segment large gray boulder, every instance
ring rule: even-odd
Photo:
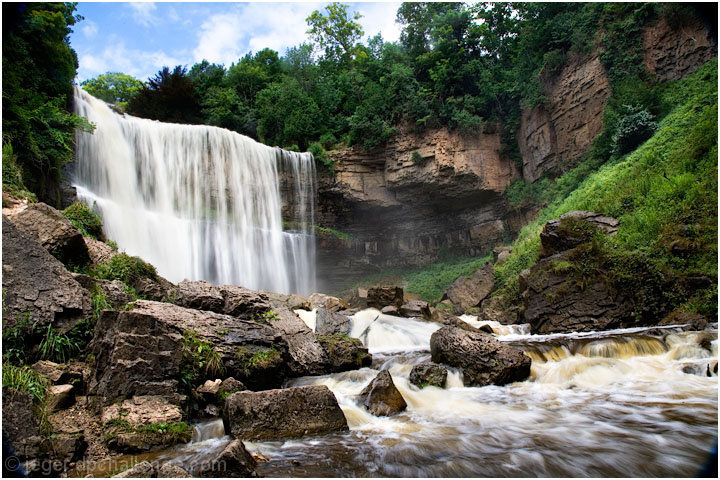
[[[409,378],[409,382],[423,389],[426,386],[434,386],[444,388],[446,384],[448,372],[444,366],[429,362],[424,362],[413,366]]]
[[[531,333],[536,334],[561,333],[580,331],[603,330],[635,326],[635,313],[631,302],[621,291],[616,291],[599,276],[588,280],[586,285],[581,285],[565,268],[571,261],[571,250],[541,260],[520,274],[519,281],[524,307],[522,319],[531,325]]]
[[[319,335],[347,335],[350,331],[350,319],[345,315],[333,312],[323,308],[318,308],[316,312],[316,324],[315,333]]]
[[[590,240],[593,234],[598,231],[609,235],[614,235],[620,226],[618,220],[598,213],[586,211],[571,211],[562,215],[557,219],[548,221],[540,235],[541,245],[541,258],[548,257],[574,248]]]
[[[367,307],[380,309],[386,306],[393,305],[400,309],[404,302],[404,295],[402,287],[392,286],[380,286],[378,287],[373,287],[368,289],[367,294]]]
[[[326,354],[329,362],[328,367],[329,371],[334,373],[368,367],[372,364],[372,357],[359,339],[349,337],[345,335],[334,335],[328,336],[318,335],[317,338],[319,342]]]
[[[492,290],[494,285],[494,268],[491,264],[487,263],[476,271],[471,277],[460,277],[453,282],[447,290],[443,299],[447,298],[452,302],[454,313],[461,314],[465,313],[468,309],[479,306]]]
[[[195,332],[199,340],[210,343],[220,357],[226,375],[235,377],[251,388],[271,388],[279,386],[287,375],[286,365],[289,360],[287,344],[278,331],[267,325],[216,313],[189,309],[166,303],[137,300],[129,311],[102,311],[90,349],[96,359],[96,367],[90,386],[92,394],[101,396],[108,402],[137,395],[170,395],[176,391],[181,365],[185,331]]]
[[[412,300],[400,306],[399,312],[401,316],[405,317],[409,317],[422,319],[426,320],[430,318],[431,314],[430,309],[428,303],[420,300]]]
[[[347,423],[334,395],[326,386],[303,386],[291,388],[253,392],[239,392],[228,396],[223,412],[224,430],[236,438],[245,440],[284,438],[348,430]]]
[[[272,308],[268,296],[264,293],[251,290],[240,286],[228,285],[215,285],[205,281],[191,281],[185,280],[169,290],[167,298],[170,302],[183,307],[219,313],[241,318],[252,319],[259,319]]]
[[[292,376],[316,375],[327,373],[329,360],[325,351],[310,328],[293,312],[286,307],[279,307],[267,316],[267,320],[272,327],[280,332],[288,346],[290,358],[288,366]]]
[[[197,472],[198,476],[208,478],[238,478],[257,477],[255,470],[256,462],[252,456],[246,449],[242,441],[238,439],[232,441],[214,458],[211,461],[202,463],[201,469]]]
[[[531,360],[521,351],[502,343],[489,334],[479,331],[470,331],[451,326],[445,326],[432,334],[430,342],[432,361],[436,363],[443,363],[457,368],[461,368],[463,372],[463,381],[466,386],[503,385],[513,382],[525,380],[530,374]]]
[[[86,274],[75,273],[71,273],[74,279],[84,288],[91,292],[98,287],[112,307],[120,307],[132,301],[135,298],[130,294],[126,292],[126,288],[123,282],[119,280],[115,280],[111,281],[102,279],[98,279]]]
[[[80,286],[60,262],[32,238],[20,232],[10,220],[2,216],[2,248],[3,332],[21,322],[27,325],[35,324],[37,328],[42,328],[50,324],[61,333],[67,332],[79,322],[89,317],[93,311],[89,292]]]
[[[389,416],[401,412],[407,408],[407,404],[401,394],[396,387],[388,370],[383,370],[364,388],[360,394],[360,398],[363,405],[375,416]]]
[[[36,241],[52,255],[66,265],[82,266],[91,261],[88,250],[82,235],[61,212],[44,203],[34,203],[29,205],[24,209],[13,215],[11,219],[17,228],[29,237]]]

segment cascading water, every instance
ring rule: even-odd
[[[96,125],[94,133],[78,132],[75,177],[78,197],[102,214],[105,234],[129,254],[138,256],[155,265],[159,273],[174,282],[186,279],[238,285],[277,292],[308,294],[315,290],[315,241],[312,228],[315,196],[315,169],[312,154],[289,152],[263,145],[236,133],[216,127],[168,124],[115,113],[103,102],[75,87],[75,112]],[[292,230],[283,231],[283,211]]]

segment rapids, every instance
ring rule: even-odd
[[[352,335],[358,335],[374,355],[372,368],[318,377],[291,379],[286,386],[324,384],[333,391],[348,421],[350,432],[281,441],[245,442],[249,451],[264,454],[270,461],[258,463],[258,473],[270,477],[333,477],[352,476],[427,477],[440,476],[463,477],[613,477],[696,476],[717,439],[718,378],[707,369],[717,358],[717,328],[704,332],[681,332],[678,327],[644,328],[538,336],[527,334],[527,326],[492,325],[499,339],[522,349],[534,359],[530,379],[504,386],[464,387],[460,372],[450,369],[447,388],[427,387],[421,390],[408,382],[412,365],[429,359],[429,337],[440,326],[426,322],[383,315],[371,308],[352,316]],[[389,369],[396,385],[409,405],[407,411],[392,417],[374,417],[358,404],[357,395],[381,369]],[[205,423],[199,430],[213,433],[203,436],[198,433],[191,443],[166,452],[159,458],[176,462],[190,469],[220,451],[229,440],[218,423]],[[314,312],[301,312],[304,322],[314,326]],[[466,323],[477,323],[477,318],[465,316]]]
[[[103,102],[75,87],[75,113],[86,118],[96,126],[94,133],[77,131],[74,180],[78,197],[101,214],[106,235],[128,254],[138,256],[156,266],[160,274],[175,283],[187,279],[239,285],[276,292],[309,294],[315,291],[315,238],[312,230],[316,184],[314,161],[311,154],[289,152],[263,145],[236,133],[218,127],[169,124],[115,113]],[[287,219],[294,230],[283,230],[283,218]]]

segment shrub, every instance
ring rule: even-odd
[[[210,343],[199,338],[197,332],[190,330],[183,330],[184,341],[183,346],[183,360],[181,368],[181,381],[189,391],[192,391],[198,383],[208,376],[221,375],[224,371],[224,367],[221,356],[213,347]]]
[[[103,239],[102,224],[102,218],[96,214],[83,202],[77,201],[62,211],[62,214],[85,236],[97,239]]]
[[[23,316],[14,326],[6,328],[2,335],[2,340],[3,360],[16,364],[23,364],[27,363],[31,360],[29,349],[32,345],[31,340],[35,329],[35,325],[30,325],[30,312],[26,312]]]
[[[638,110],[632,106],[625,106],[626,116],[620,120],[612,137],[613,151],[616,155],[623,155],[632,151],[650,137],[657,128],[657,123],[653,120],[653,116],[645,110]]]
[[[49,360],[61,363],[64,363],[80,350],[78,342],[67,335],[59,333],[50,324],[46,327],[44,335],[38,347],[38,355],[41,360]]]
[[[37,201],[36,196],[25,187],[21,168],[17,163],[17,159],[13,151],[11,143],[7,143],[2,146],[2,186],[3,192],[7,193],[16,198],[27,198],[31,201]]]
[[[322,164],[329,172],[334,174],[334,167],[335,163],[333,159],[327,155],[325,150],[320,142],[316,142],[311,144],[308,150],[313,156],[316,163]]]
[[[36,402],[42,402],[50,386],[50,382],[43,376],[34,371],[33,369],[27,366],[17,366],[5,361],[2,366],[2,388],[12,388],[16,390],[29,393]]]
[[[112,257],[106,262],[94,267],[91,271],[91,275],[97,278],[109,280],[119,280],[123,282],[127,285],[132,285],[140,279],[144,278],[157,279],[157,273],[154,266],[145,262],[138,257],[128,255],[123,252]]]

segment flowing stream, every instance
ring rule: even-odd
[[[218,127],[169,124],[115,113],[103,102],[75,87],[75,113],[86,118],[96,126],[94,133],[78,132],[76,136],[75,184],[79,198],[101,214],[106,235],[128,254],[136,255],[155,265],[161,275],[174,282],[186,279],[241,285],[253,289],[263,289],[275,292],[309,294],[315,291],[315,240],[312,228],[316,185],[314,161],[311,154],[289,152],[263,145],[236,133]],[[283,218],[290,229],[283,229]]]
[[[533,360],[530,379],[504,386],[463,387],[461,372],[450,369],[447,388],[427,387],[421,390],[407,381],[413,365],[429,359],[429,337],[440,325],[422,321],[389,316],[372,309],[359,312],[352,318],[352,335],[359,337],[374,355],[373,367],[331,375],[293,379],[286,386],[324,384],[333,391],[348,421],[350,432],[279,441],[245,442],[249,451],[262,454],[270,460],[259,463],[258,473],[270,477],[386,476],[393,477],[617,477],[694,476],[699,472],[717,439],[718,405],[718,377],[710,370],[718,357],[717,328],[704,332],[681,332],[678,327],[640,328],[571,334],[529,335],[526,326],[479,322],[475,317],[463,316],[463,320],[476,326],[489,323],[499,339],[523,349]],[[408,405],[407,411],[391,417],[375,417],[359,405],[357,396],[381,369],[388,369]],[[159,458],[177,463],[189,469],[213,457],[230,441],[218,420],[200,425],[193,442],[162,454]],[[314,312],[301,312],[304,321],[314,327]]]

